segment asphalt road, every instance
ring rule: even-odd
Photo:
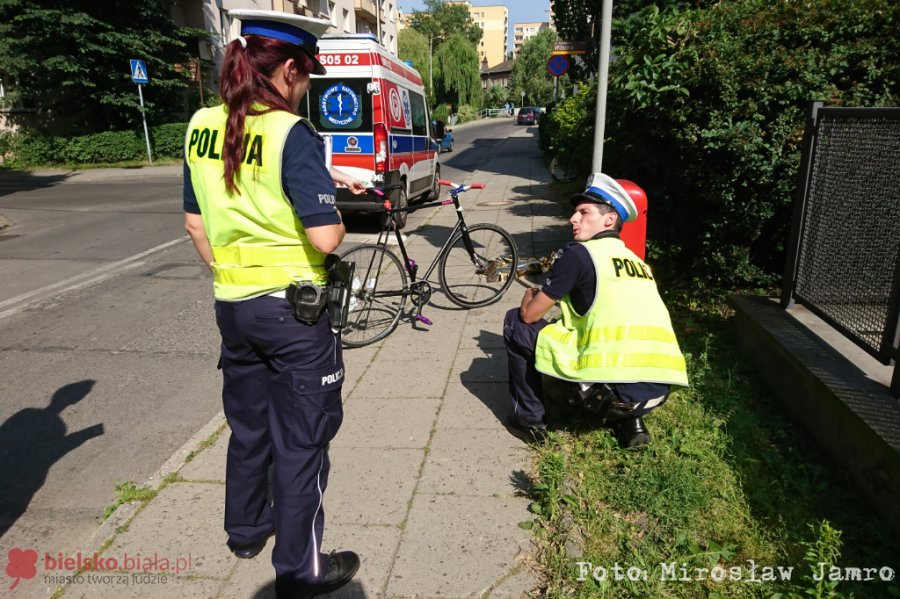
[[[0,549],[3,555],[13,547],[68,555],[83,548],[96,528],[105,508],[114,502],[116,485],[129,480],[141,484],[220,410],[220,376],[216,368],[218,337],[213,317],[210,275],[195,253],[182,228],[180,166],[147,169],[24,173],[0,172],[0,214],[13,225],[0,231],[0,458]],[[442,154],[442,177],[465,182],[470,171],[487,160],[496,144],[516,125],[505,119],[456,128],[454,152]],[[376,230],[368,220],[348,219],[351,243],[364,240]]]

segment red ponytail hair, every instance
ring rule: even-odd
[[[243,37],[248,42],[245,49],[238,39],[228,45],[220,73],[220,95],[228,110],[223,151],[225,186],[230,195],[238,192],[236,181],[240,176],[240,169],[243,158],[243,141],[246,116],[258,115],[275,110],[282,110],[295,114],[295,110],[269,80],[280,65],[290,58],[294,59],[299,73],[309,76],[314,66],[310,56],[298,46],[287,42],[256,35],[248,35]],[[263,105],[266,109],[259,109],[255,104]]]

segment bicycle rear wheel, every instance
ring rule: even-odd
[[[501,227],[491,224],[477,224],[468,228],[468,237],[461,231],[456,233],[442,257],[439,267],[440,282],[445,293],[452,302],[464,308],[487,306],[499,300],[515,279],[518,256],[517,247],[511,235]],[[475,254],[470,253],[466,243],[467,239],[471,240],[471,248]]]
[[[346,325],[342,330],[342,342],[345,347],[361,347],[383,339],[393,331],[396,327],[408,294],[407,276],[398,257],[393,253],[378,245],[361,245],[342,255],[342,260],[355,263],[354,275],[351,284],[350,306]]]
[[[551,161],[549,169],[551,177],[556,181],[565,183],[570,182],[575,180],[577,176],[576,174],[565,169],[559,163],[558,157],[554,156]]]

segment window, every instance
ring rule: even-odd
[[[311,79],[310,90],[300,104],[299,111],[300,115],[309,118],[319,130],[331,132],[372,132],[372,100],[366,86],[372,81],[366,78],[315,78]]]
[[[427,124],[425,104],[423,96],[413,92],[409,92],[412,116],[413,135],[418,136],[427,136]]]
[[[346,32],[351,32],[350,13],[348,9],[343,9],[343,30]]]
[[[337,12],[335,10],[335,2],[330,0],[329,0],[328,5],[330,21],[333,27],[338,28],[337,16]]]

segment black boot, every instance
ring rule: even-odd
[[[350,550],[341,552],[332,552],[329,556],[327,571],[319,582],[308,584],[302,584],[294,582],[276,579],[275,589],[277,599],[309,599],[335,590],[347,584],[353,577],[359,568],[360,562],[358,555]]]
[[[615,421],[610,425],[617,440],[621,448],[630,448],[648,444],[651,439],[650,433],[646,428],[641,417],[632,417]]]

